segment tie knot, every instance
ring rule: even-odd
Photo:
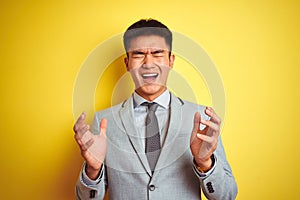
[[[142,104],[142,105],[147,106],[149,110],[155,112],[158,106],[158,104],[154,102],[150,103],[151,102],[145,102],[143,103]]]

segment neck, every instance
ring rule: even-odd
[[[163,89],[155,93],[151,94],[144,93],[138,90],[135,90],[137,94],[138,94],[146,100],[151,102],[161,95],[162,93],[166,91],[167,88],[165,86]]]

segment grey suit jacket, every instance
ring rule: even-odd
[[[109,189],[109,199],[120,200],[141,200],[145,199],[164,200],[180,200],[185,199],[192,200],[201,199],[201,188],[208,199],[235,199],[237,192],[237,187],[229,164],[227,161],[220,137],[218,147],[214,153],[215,163],[213,169],[207,174],[200,173],[195,167],[193,163],[193,157],[190,150],[190,138],[193,126],[193,117],[195,112],[199,111],[202,117],[207,117],[204,113],[205,106],[199,105],[182,100],[171,94],[170,120],[167,135],[160,154],[154,173],[152,174],[143,148],[141,137],[135,128],[133,114],[133,99],[132,97],[123,103],[102,111],[96,113],[92,129],[93,133],[99,133],[99,123],[102,118],[108,119],[107,140],[108,144],[105,165],[102,169],[101,173],[101,177],[95,184],[87,185],[82,179],[82,171],[76,185],[76,195],[77,199],[103,199],[107,186]]]

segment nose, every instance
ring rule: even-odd
[[[144,69],[145,68],[149,68],[153,67],[153,57],[151,53],[151,51],[147,51],[147,54],[146,52],[143,64]]]

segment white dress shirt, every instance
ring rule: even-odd
[[[165,140],[168,129],[170,116],[170,94],[168,90],[166,90],[158,97],[153,101],[151,102],[148,101],[139,95],[138,95],[135,91],[133,95],[134,109],[134,117],[136,129],[141,138],[144,149],[145,147],[146,128],[145,126],[146,122],[146,118],[148,111],[148,107],[144,105],[141,105],[145,102],[149,102],[150,103],[154,102],[158,104],[159,105],[155,113],[158,120],[158,122],[160,133],[161,145],[162,147]]]

